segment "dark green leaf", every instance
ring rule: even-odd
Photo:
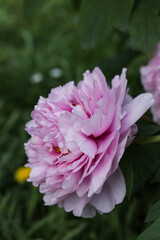
[[[125,154],[123,158],[121,159],[120,163],[120,167],[122,171],[123,175],[125,179],[126,187],[126,195],[129,200],[132,192],[133,184],[133,169],[131,160],[129,155]]]
[[[160,126],[152,124],[140,124],[142,125],[138,125],[138,136],[148,136],[153,135],[160,131]]]
[[[80,6],[81,0],[72,0],[72,3],[75,9],[78,10]]]
[[[83,0],[81,4],[80,13],[80,30],[82,41],[82,46],[85,48],[91,48],[93,47],[105,37],[108,31],[109,23],[108,19],[107,8],[108,6],[107,1],[103,0],[99,1],[100,0],[94,0],[90,1],[86,0]]]
[[[160,167],[159,165],[158,169],[157,169],[155,174],[152,179],[152,183],[159,182],[160,182]]]
[[[160,201],[159,201],[154,205],[153,206],[150,210],[145,220],[145,222],[150,222],[156,220],[160,217]]]
[[[65,237],[61,240],[69,240],[73,239],[83,231],[85,231],[83,230],[87,227],[87,223],[83,223],[80,225],[78,225],[78,227],[71,231],[66,234],[66,236],[63,236]]]
[[[31,236],[32,234],[40,229],[45,225],[46,225],[50,222],[53,222],[55,218],[56,219],[58,214],[57,212],[53,213],[55,212],[51,212],[51,213],[45,216],[45,217],[34,223],[34,226],[33,224],[29,230],[28,228],[28,231],[26,233],[27,236]]]
[[[141,0],[139,4],[132,17],[131,23],[130,26],[130,33],[131,37],[130,42],[133,48],[146,52],[152,52],[160,38],[160,18],[158,14],[160,9],[160,1],[158,0]]]
[[[140,54],[136,52],[136,54],[134,58],[132,60],[127,66],[127,75],[129,90],[129,92],[131,96],[133,95],[135,96],[142,93],[142,91],[144,91],[141,83],[139,78],[140,78],[139,70],[141,66],[145,65],[148,61],[148,59],[146,55],[142,54]]]
[[[34,14],[37,9],[41,7],[41,6],[44,2],[44,0],[24,0],[24,17],[27,19],[31,18]]]
[[[158,160],[159,162],[160,150],[160,143],[158,142],[154,142],[156,143],[144,144],[143,146],[143,150],[144,148],[146,152],[148,152],[152,159],[153,158],[155,159],[153,160]]]
[[[144,232],[136,239],[139,240],[159,240],[160,238],[160,218],[158,219],[157,219],[154,223],[144,230]]]
[[[122,31],[126,31],[128,27],[128,23],[131,12],[134,2],[134,0],[123,0],[119,1],[115,0],[107,0],[108,5],[109,13],[112,23],[113,24],[120,30]]]
[[[140,146],[136,144],[132,144],[132,146],[128,149],[128,153],[132,161],[133,168],[134,172],[134,190],[137,190],[138,188],[143,187],[145,182],[149,179],[150,179],[153,173],[154,169],[154,160],[151,155],[147,152],[147,150],[142,147],[144,146]]]
[[[116,26],[119,30],[124,31],[126,31],[128,27],[128,22],[133,5],[134,1],[135,0],[121,0],[123,1],[119,2],[116,0],[100,0],[102,1],[96,0],[89,1],[87,0],[83,0],[81,4],[80,13],[80,31],[82,40],[82,44],[84,48],[91,48],[93,47],[107,36],[107,34],[112,26]]]

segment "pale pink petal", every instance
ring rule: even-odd
[[[97,210],[103,213],[107,213],[113,210],[113,209],[115,205],[115,201],[112,195],[112,192],[110,187],[107,182],[106,182],[103,187],[101,192],[99,194],[95,194],[90,201],[90,204],[96,208],[96,210]]]
[[[87,204],[84,208],[82,214],[80,215],[84,218],[93,218],[96,214],[96,209],[92,206],[89,204]]]
[[[126,194],[126,186],[125,181],[120,169],[118,168],[107,180],[107,182],[110,188],[112,195],[113,198],[115,202],[115,204],[118,204],[122,202]]]
[[[124,132],[127,128],[131,126],[147,111],[152,105],[154,101],[153,96],[152,94],[146,93],[144,94],[142,94],[133,99],[133,100],[124,106],[123,109],[127,114],[126,115],[122,121],[123,129],[122,127],[121,132]]]
[[[117,134],[115,138],[112,142],[109,149],[107,150],[105,154],[96,168],[91,174],[91,179],[90,188],[88,193],[88,197],[90,197],[103,185],[105,181],[107,176],[109,173],[112,163],[112,161],[116,152],[119,137],[118,134]],[[105,168],[105,172],[104,170]]]

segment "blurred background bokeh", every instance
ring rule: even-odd
[[[143,187],[132,196],[130,200],[126,199],[124,203],[118,206],[110,213],[102,216],[98,215],[92,219],[85,219],[73,217],[71,213],[65,213],[63,209],[60,209],[56,206],[50,207],[44,206],[42,196],[38,191],[38,189],[33,187],[31,183],[16,181],[15,176],[16,172],[19,167],[24,165],[27,161],[24,150],[24,143],[30,138],[24,130],[25,123],[30,120],[30,114],[38,100],[39,96],[47,97],[51,89],[59,85],[62,85],[69,81],[74,80],[76,85],[82,79],[84,71],[88,69],[92,71],[95,66],[99,66],[104,73],[108,82],[113,78],[115,74],[120,74],[123,67],[129,68],[127,74],[129,81],[130,93],[134,96],[143,91],[140,81],[139,74],[139,67],[147,63],[148,55],[140,51],[131,49],[128,38],[128,34],[111,27],[106,35],[96,44],[90,47],[83,45],[81,40],[80,11],[80,7],[81,1],[72,0],[50,0],[42,1],[2,0],[0,3],[0,240],[68,240],[72,239],[95,240],[105,239],[114,240],[134,240],[144,227],[143,221],[149,208],[154,201],[154,196],[150,202],[150,197],[157,189],[149,188],[147,192]],[[149,170],[145,174],[151,174]],[[142,179],[144,184],[146,179]],[[88,11],[88,19],[90,14]]]

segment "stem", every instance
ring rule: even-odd
[[[135,140],[134,142],[139,144],[143,144],[152,143],[160,142],[160,135],[156,135],[156,136],[142,137],[140,137],[136,139]]]

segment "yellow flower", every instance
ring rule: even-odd
[[[29,179],[29,176],[31,169],[27,167],[19,167],[15,172],[14,176],[15,180],[19,183],[21,183],[25,182],[28,177]]]

